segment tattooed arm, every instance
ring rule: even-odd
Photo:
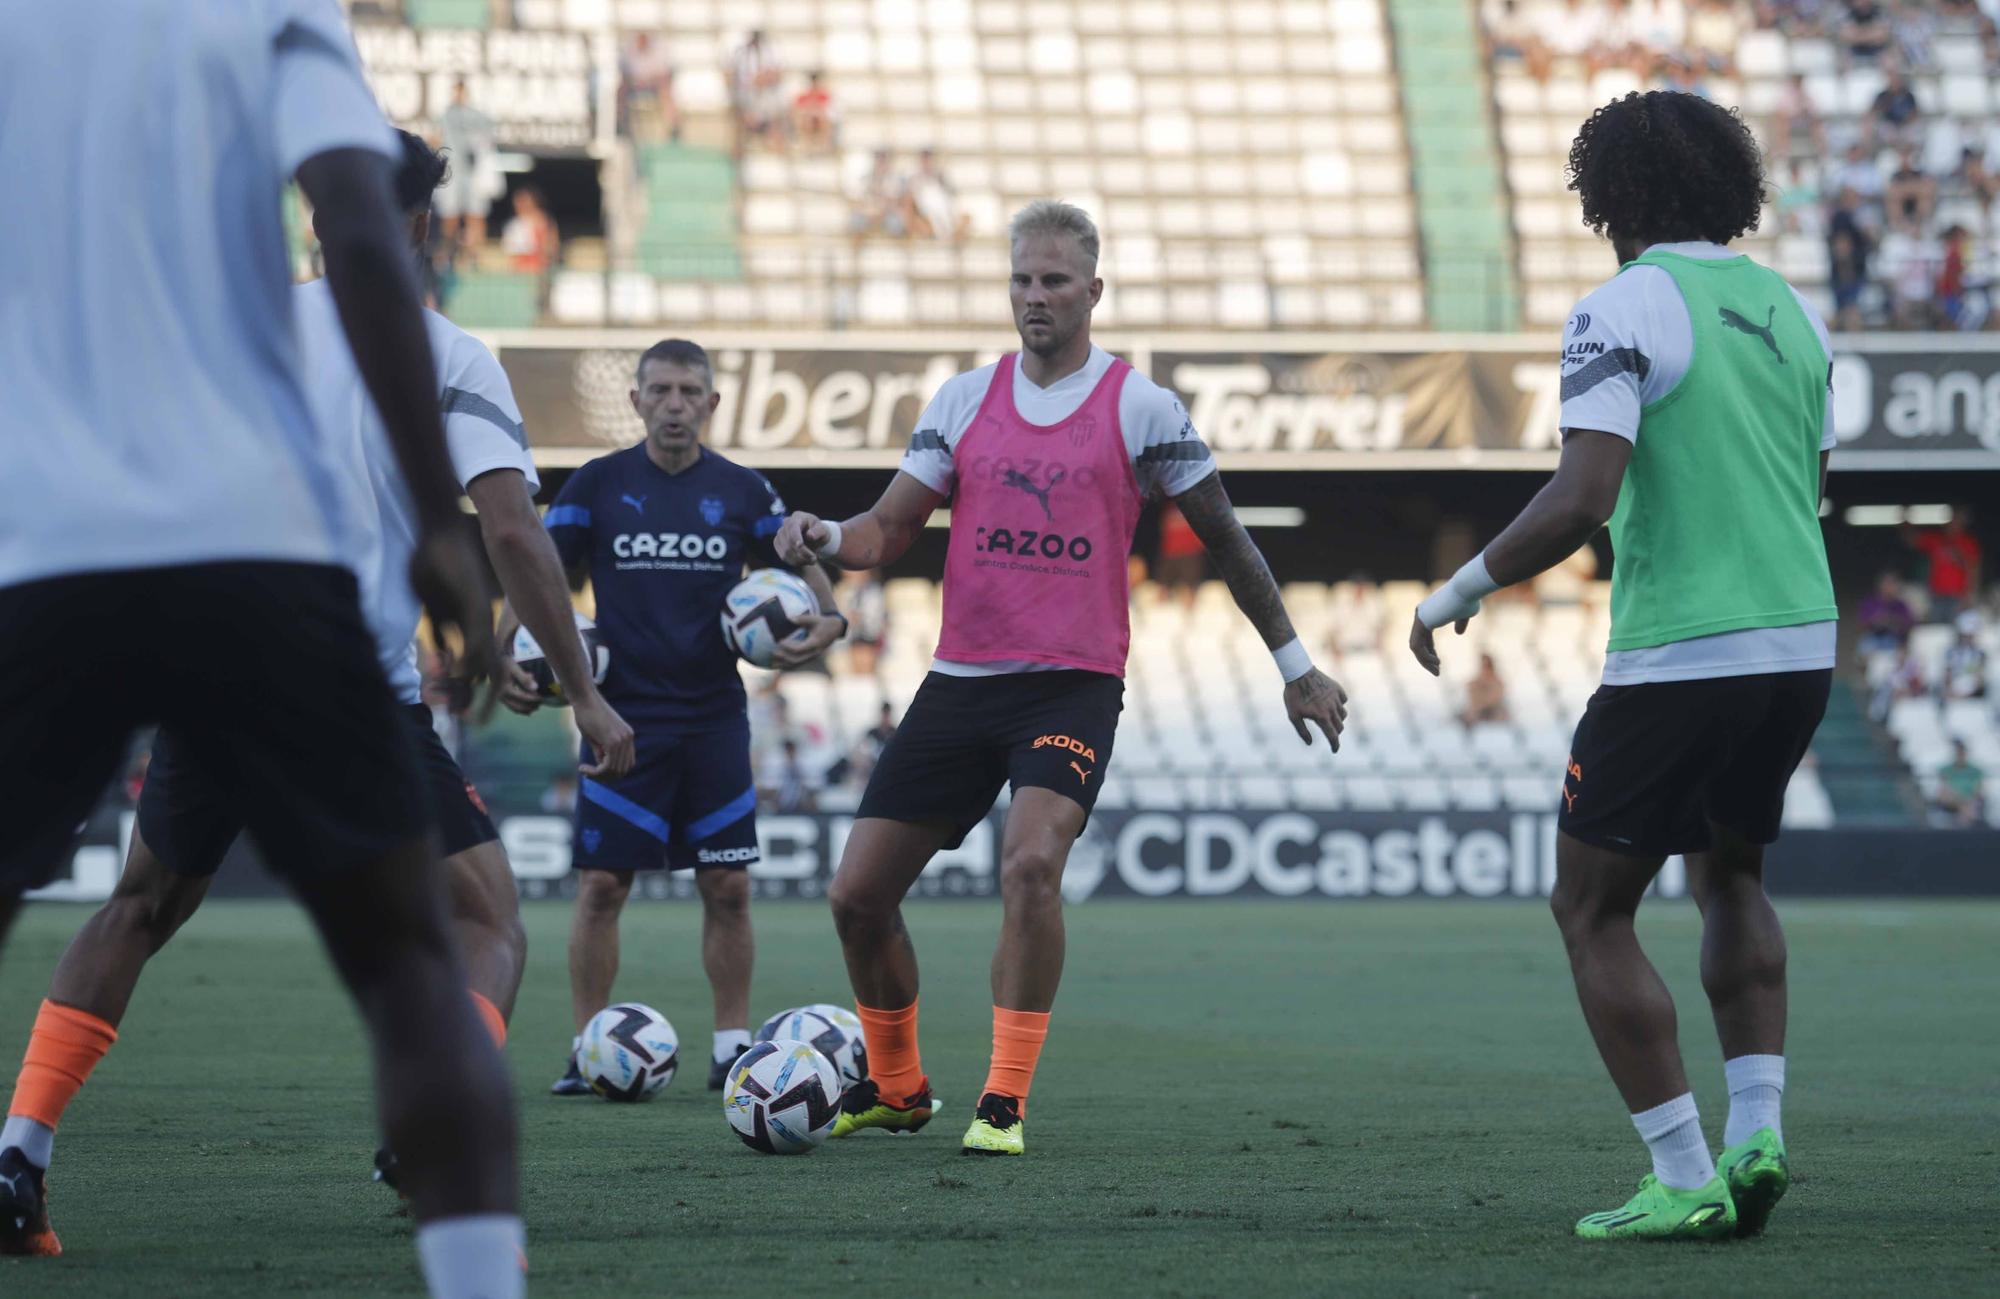
[[[1203,544],[1239,608],[1252,624],[1268,649],[1303,655],[1277,583],[1259,550],[1235,515],[1217,472],[1211,473],[1173,500]],[[1346,694],[1337,682],[1311,666],[1286,684],[1284,694],[1288,716],[1304,743],[1313,743],[1306,722],[1316,723],[1336,752],[1346,713]]]

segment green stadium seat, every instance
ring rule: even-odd
[[[485,29],[491,26],[491,12],[489,0],[405,0],[406,14],[412,26],[419,28],[436,27]]]
[[[463,271],[448,288],[445,311],[454,321],[467,328],[527,328],[539,323],[540,277],[533,274],[514,272]]]

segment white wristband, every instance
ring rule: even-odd
[[[1433,630],[1472,616],[1478,612],[1483,599],[1500,588],[1488,571],[1482,552],[1464,565],[1448,582],[1419,605],[1416,616],[1428,628]]]
[[[1308,651],[1297,637],[1271,652],[1285,683],[1289,684],[1313,670],[1313,664]]]
[[[823,543],[812,545],[814,552],[822,558],[831,558],[836,557],[842,542],[842,529],[840,523],[832,520],[821,520],[822,524],[828,532],[828,539]]]

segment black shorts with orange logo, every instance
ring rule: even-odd
[[[1062,669],[963,678],[932,672],[925,679],[872,774],[857,815],[907,822],[948,821],[955,827],[946,848],[956,848],[991,809],[1002,786],[1048,788],[1081,804],[1088,819],[1108,765],[1123,698],[1123,680],[1105,673]]]
[[[1711,823],[1723,826],[1753,843],[1765,845],[1778,839],[1787,788],[1823,716],[1830,694],[1831,670],[1807,671],[1601,687],[1591,698],[1575,734],[1566,771],[1558,827],[1564,834],[1595,846],[1641,857],[1704,851],[1711,846]]]

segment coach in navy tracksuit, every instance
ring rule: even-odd
[[[545,521],[570,571],[587,570],[595,589],[597,627],[611,659],[602,693],[634,727],[638,742],[634,770],[612,782],[582,781],[573,850],[581,881],[569,949],[573,1014],[578,1031],[609,1002],[618,964],[618,921],[636,871],[692,868],[704,907],[703,962],[714,992],[716,1027],[709,1086],[719,1089],[728,1065],[749,1043],[749,992],[753,948],[748,916],[748,865],[758,857],[746,698],[735,659],[720,633],[720,609],[748,563],[776,564],[771,542],[787,511],[766,478],[702,446],[701,433],[718,403],[709,356],[691,341],[658,343],[641,357],[632,403],[647,429],[643,443],[591,461],[567,480]],[[802,573],[817,595],[822,616],[806,618],[807,634],[780,647],[775,666],[792,668],[811,660],[846,631],[826,576],[816,565]],[[503,697],[515,711],[531,712],[537,701],[525,672],[511,666]],[[589,1092],[573,1063],[552,1090],[559,1096]]]

